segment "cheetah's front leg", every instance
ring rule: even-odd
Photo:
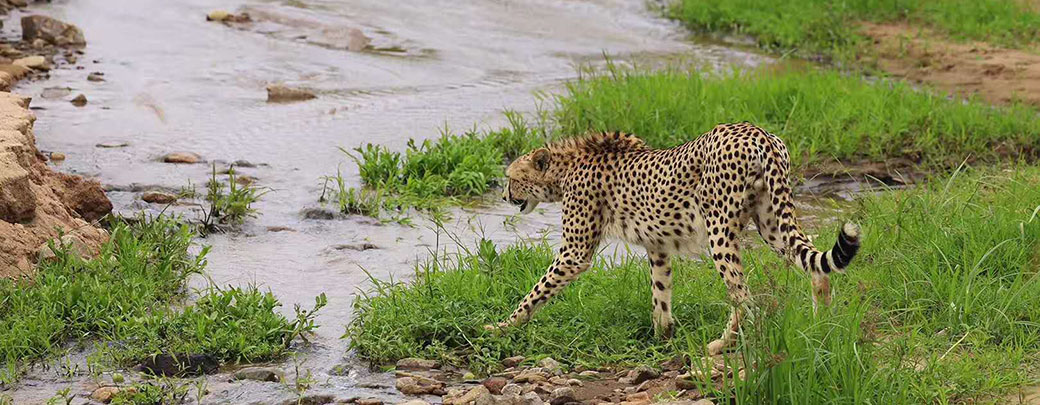
[[[588,200],[579,195],[571,195],[564,199],[562,241],[558,254],[544,275],[521,302],[506,322],[501,322],[496,325],[486,325],[484,329],[491,330],[503,327],[519,325],[529,320],[538,308],[558,293],[581,273],[588,269],[601,236],[599,218],[592,215],[597,212]]]
[[[655,333],[659,336],[666,338],[671,338],[673,334],[673,326],[674,322],[671,311],[672,281],[672,273],[670,265],[670,259],[669,254],[648,249],[647,254],[651,269],[651,284],[653,308],[653,322]]]

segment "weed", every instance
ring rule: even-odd
[[[1040,344],[1040,288],[1036,252],[1040,250],[1040,188],[1040,168],[1017,167],[1013,170],[967,170],[921,188],[867,196],[853,203],[851,215],[864,229],[863,251],[846,274],[834,277],[835,305],[813,315],[808,279],[762,246],[743,251],[755,304],[755,323],[746,324],[734,361],[746,365],[745,378],[726,378],[723,383],[703,382],[701,390],[726,403],[915,403],[992,401],[1008,389],[1030,383]],[[438,359],[486,372],[498,369],[501,359],[512,355],[545,356],[588,367],[658,363],[683,353],[699,359],[705,345],[722,330],[727,312],[725,289],[709,262],[674,261],[676,337],[665,343],[653,337],[648,269],[642,256],[601,259],[526,325],[499,333],[485,332],[480,326],[505,318],[543,273],[554,256],[550,245],[538,242],[497,249],[481,246],[478,253],[432,260],[417,267],[414,282],[403,284],[373,281],[374,289],[355,300],[355,317],[345,335],[360,355],[381,364],[412,356]],[[829,229],[815,243],[825,247],[834,241]]]
[[[207,183],[205,200],[208,204],[207,208],[202,209],[201,230],[203,234],[214,231],[220,231],[230,227],[238,226],[244,223],[247,218],[257,217],[257,211],[251,206],[270,190],[258,188],[250,184],[239,184],[234,167],[229,168],[226,184],[218,180],[216,167],[214,163],[211,178]]]

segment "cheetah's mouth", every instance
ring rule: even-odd
[[[519,207],[520,214],[527,214],[531,212],[537,206],[537,202],[531,202],[527,200],[513,199],[509,199],[510,203]]]

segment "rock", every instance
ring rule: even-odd
[[[239,370],[234,373],[234,380],[249,380],[269,382],[280,382],[282,379],[280,370],[271,368],[257,367],[250,367]]]
[[[348,33],[348,51],[358,52],[362,51],[368,48],[371,42],[371,39],[365,35],[362,31],[356,28],[351,28]]]
[[[266,90],[268,95],[267,102],[287,102],[308,100],[316,98],[316,96],[313,92],[303,89],[291,88],[282,84],[273,84],[267,86]]]
[[[513,356],[502,360],[502,365],[507,368],[512,367],[516,367],[525,360],[525,356]]]
[[[363,399],[359,399],[356,403],[359,405],[382,405],[383,401],[379,399],[375,398],[367,398]]]
[[[0,220],[10,223],[21,223],[33,220],[36,216],[37,199],[31,188],[33,183],[29,172],[19,165],[13,157],[10,161],[0,161]],[[8,158],[5,153],[0,158]]]
[[[338,213],[329,209],[321,208],[305,208],[301,213],[304,219],[323,220],[331,220],[336,218],[340,215]]]
[[[555,374],[561,371],[562,366],[559,362],[554,359],[550,357],[546,357],[539,361],[539,365],[547,372],[551,374]]]
[[[90,399],[107,404],[112,401],[113,397],[121,391],[119,387],[109,386],[97,388],[90,395]]]
[[[626,400],[629,402],[642,402],[647,403],[650,401],[650,397],[649,393],[645,392],[636,392],[638,393],[633,393],[626,396]]]
[[[334,395],[326,394],[312,394],[281,402],[280,405],[323,405],[333,403],[336,399]]]
[[[519,384],[510,383],[503,386],[500,390],[501,394],[510,396],[514,395],[518,396],[522,394],[522,388]]]
[[[70,208],[86,221],[96,221],[108,215],[114,207],[98,181],[84,178],[78,176],[59,173],[58,177],[61,181],[62,190],[60,194],[63,203]]]
[[[493,394],[498,395],[503,394],[503,389],[509,381],[502,377],[490,377],[481,383]],[[519,394],[519,391],[516,393]]]
[[[56,152],[52,152],[50,155],[50,160],[55,161],[63,161],[66,159],[66,155],[64,153]]]
[[[226,20],[230,18],[231,13],[223,10],[214,10],[207,14],[206,19],[208,21],[212,21],[221,22]]]
[[[6,0],[7,3],[12,6],[20,8],[23,8],[28,6],[28,1],[26,0]]]
[[[162,157],[162,161],[166,163],[188,164],[192,164],[201,162],[202,160],[200,156],[194,153],[188,152],[173,152],[167,154]]]
[[[103,142],[101,143],[97,143],[95,146],[99,148],[121,148],[129,146],[129,142]]]
[[[68,87],[53,86],[45,88],[41,91],[41,97],[45,99],[60,99],[65,97],[71,94],[72,89]]]
[[[684,378],[674,378],[674,384],[677,389],[683,390],[687,390],[698,389],[699,387],[697,383],[691,380]]]
[[[519,383],[536,383],[543,382],[547,381],[547,377],[539,373],[526,372],[516,376],[514,379],[514,382]]]
[[[235,182],[240,185],[247,186],[251,185],[257,182],[258,179],[255,177],[247,175],[236,175]]]
[[[563,387],[554,389],[550,396],[550,405],[562,405],[571,402],[576,402],[576,395],[574,389],[570,387]]]
[[[50,17],[39,15],[29,15],[21,18],[22,32],[22,39],[29,42],[34,42],[38,39],[45,41],[47,43],[59,46],[81,46],[86,44],[84,36],[81,30],[72,24],[68,24]]]
[[[345,250],[364,251],[371,250],[380,249],[377,245],[367,242],[361,242],[363,243],[349,244],[339,244],[331,246],[334,250]],[[471,372],[466,374],[472,374]],[[464,379],[469,379],[467,378],[464,377]]]
[[[105,81],[103,72],[92,72],[87,75],[87,80],[93,82],[103,82]]]
[[[648,380],[656,378],[660,375],[657,371],[645,366],[639,366],[629,372],[622,382],[633,385],[640,384]]]
[[[65,249],[67,253],[84,258],[92,257],[92,251],[80,238],[72,234],[67,234],[56,240],[53,240],[54,248],[59,250]],[[47,242],[40,246],[38,257],[38,263],[48,261],[56,257],[56,253],[50,246],[51,242]]]
[[[580,373],[579,372],[579,376],[589,378],[598,378],[600,374],[596,371],[592,370],[588,370]]]
[[[244,23],[252,20],[248,14],[244,13],[236,15],[223,10],[215,10],[207,14],[206,20],[209,21],[231,23]]]
[[[44,56],[36,55],[16,59],[11,63],[14,65],[32,69],[43,70],[48,70],[47,61]]]
[[[234,167],[247,168],[252,168],[256,167],[256,164],[246,160],[237,160],[232,163],[233,168]]]
[[[566,382],[567,385],[580,387],[584,385],[584,384],[581,380],[575,379],[568,379]]]
[[[472,403],[476,405],[488,405],[493,403],[494,399],[488,389],[484,385],[479,385],[469,390],[469,391],[465,394],[453,401],[452,403],[456,405],[464,405]]]
[[[426,401],[419,399],[412,399],[412,400],[401,402],[396,405],[430,405],[430,403]]]
[[[88,102],[87,97],[83,94],[79,94],[69,102],[77,107],[81,107],[85,106]]]
[[[0,155],[0,277],[18,278],[29,277],[35,272],[41,246],[48,241],[62,236],[61,230],[78,238],[88,247],[90,252],[95,252],[108,237],[106,232],[90,224],[86,218],[105,212],[109,202],[97,182],[87,181],[77,176],[66,175],[52,170],[47,164],[48,154],[37,150],[32,130],[35,116],[29,108],[31,98],[9,93],[0,93]],[[11,65],[0,65],[0,76],[7,76],[10,69],[25,69]],[[55,161],[61,161],[62,154],[51,154]],[[66,204],[73,203],[80,206],[73,207]]]
[[[219,363],[213,356],[202,354],[160,354],[148,358],[144,360],[134,368],[140,371],[156,376],[175,377],[192,377],[204,374],[210,374],[216,372],[219,367]]]
[[[440,365],[437,361],[417,358],[405,358],[398,361],[396,364],[397,369],[416,370],[427,370],[440,367]]]
[[[526,392],[521,398],[521,405],[542,405],[545,403],[539,396],[539,395],[533,392]]]
[[[649,386],[652,381],[645,381],[637,386],[636,385],[635,391],[639,392],[646,391],[649,387]]]
[[[402,377],[397,379],[395,386],[401,392],[408,395],[444,395],[445,393],[443,389],[444,385],[431,379],[420,379],[412,377]]]

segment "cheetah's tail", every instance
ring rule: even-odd
[[[845,223],[840,230],[837,240],[832,248],[825,252],[820,252],[808,244],[796,244],[795,252],[799,265],[805,270],[829,273],[835,270],[841,272],[848,265],[858,252],[860,245],[860,228],[855,223]]]

